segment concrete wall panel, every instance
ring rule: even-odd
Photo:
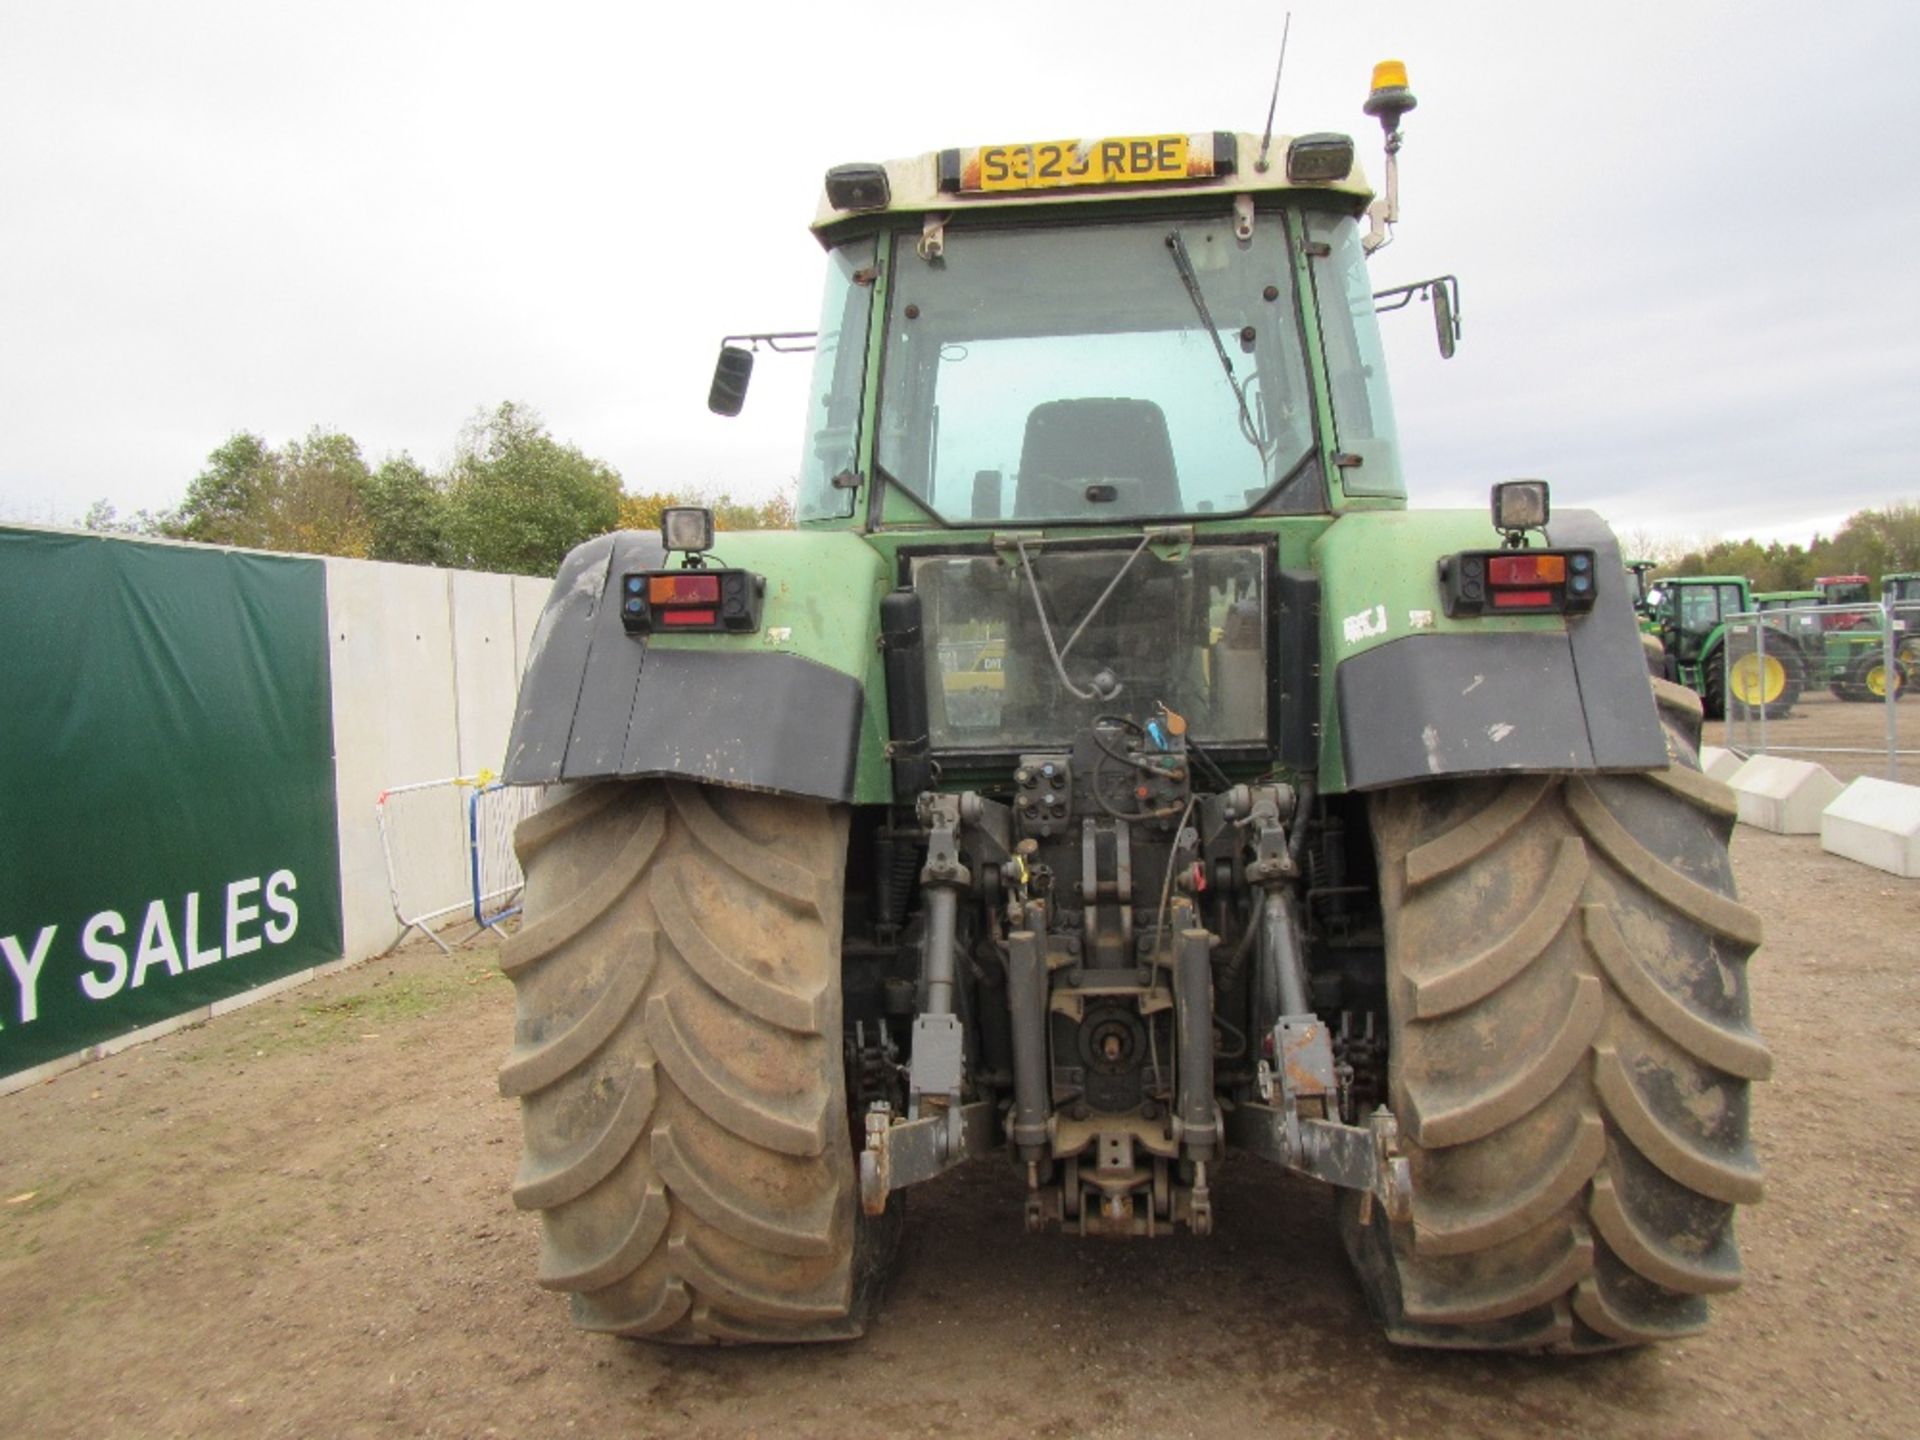
[[[358,959],[386,948],[398,934],[375,813],[376,798],[391,786],[452,777],[459,770],[459,740],[453,698],[456,692],[448,572],[430,568],[341,559],[326,560],[336,774],[346,958]],[[459,894],[458,806],[451,797],[433,804],[422,831],[435,838],[430,850],[447,854],[426,864],[426,882],[434,893]]]
[[[454,673],[454,700],[458,738],[458,769],[462,776],[503,769],[518,680],[514,579],[502,575],[455,571],[449,575]]]

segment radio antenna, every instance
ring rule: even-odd
[[[1271,140],[1279,90],[1284,67],[1291,17],[1291,12],[1287,11],[1285,19],[1282,41],[1268,114],[1259,154],[1254,167],[1257,173],[1265,173],[1268,168],[1268,153]]]

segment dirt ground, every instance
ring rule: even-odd
[[[1705,743],[1732,746],[1744,752],[1765,750],[1822,765],[1844,783],[1862,775],[1920,785],[1920,687],[1894,704],[1896,748],[1917,753],[1894,757],[1899,774],[1889,777],[1887,765],[1887,703],[1859,703],[1843,701],[1822,690],[1803,693],[1786,718],[1762,723],[1758,716],[1705,726]]]
[[[518,1117],[493,1086],[510,1031],[510,992],[485,953],[404,952],[0,1100],[0,1424],[10,1436],[855,1436],[1406,1435],[1911,1436],[1920,1359],[1914,1218],[1920,1191],[1920,887],[1823,854],[1813,841],[1742,830],[1733,849],[1744,894],[1764,913],[1769,938],[1753,972],[1757,1019],[1777,1058],[1754,1121],[1770,1194],[1741,1220],[1748,1279],[1701,1338],[1587,1361],[1398,1352],[1377,1338],[1339,1253],[1328,1194],[1244,1161],[1221,1178],[1216,1238],[1128,1244],[1025,1235],[1015,1174],[988,1162],[913,1192],[901,1256],[879,1328],[861,1343],[800,1351],[665,1352],[571,1330],[562,1300],[534,1287],[535,1223],[507,1203]]]

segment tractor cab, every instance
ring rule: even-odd
[[[1671,659],[1682,664],[1696,664],[1730,616],[1752,612],[1753,606],[1746,578],[1726,576],[1670,577],[1658,583],[1650,597],[1651,609],[1659,624],[1661,638]]]
[[[1817,644],[1822,629],[1820,617],[1812,608],[1820,603],[1818,592],[1813,589],[1755,593],[1752,598],[1755,608],[1767,618],[1767,624],[1782,628],[1797,639]]]
[[[1884,598],[1891,599],[1897,606],[1920,605],[1920,571],[1888,574],[1881,577],[1882,594]]]

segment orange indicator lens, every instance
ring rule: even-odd
[[[1557,584],[1564,583],[1566,575],[1566,560],[1563,555],[1553,554],[1495,556],[1488,561],[1489,582],[1494,586]],[[1542,599],[1532,603],[1547,603]]]
[[[648,601],[651,606],[665,606],[696,604],[715,605],[719,600],[720,580],[717,575],[679,573],[681,574],[657,574],[648,576]],[[710,614],[706,623],[711,623]]]

